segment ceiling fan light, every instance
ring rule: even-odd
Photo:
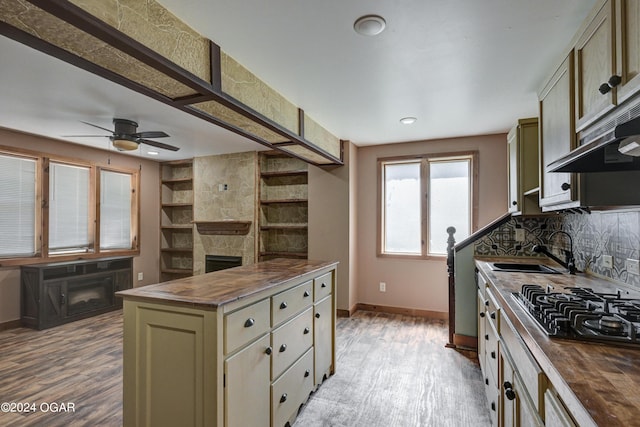
[[[379,34],[385,29],[386,25],[386,21],[381,16],[375,15],[366,15],[357,19],[354,24],[354,30],[359,34],[366,36],[374,36]]]
[[[135,140],[124,137],[114,137],[112,140],[113,145],[119,150],[124,151],[130,151],[138,149],[139,145]]]

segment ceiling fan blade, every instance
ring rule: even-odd
[[[169,137],[169,135],[164,132],[160,131],[147,131],[143,132],[137,133],[131,135],[137,138],[158,138]]]
[[[88,122],[82,121],[81,122],[90,126],[104,130],[110,133],[111,134],[113,134],[113,130],[102,127]]]
[[[108,135],[60,135],[63,137],[111,137]]]
[[[178,151],[180,147],[177,147],[159,142],[154,141],[141,138],[137,140],[138,143],[142,143],[148,145],[172,151]]]

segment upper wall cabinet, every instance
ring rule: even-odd
[[[575,67],[576,96],[575,100],[576,130],[580,131],[638,91],[640,84],[639,74],[640,70],[640,4],[634,0],[608,0],[603,3],[578,37],[575,47]]]
[[[539,109],[540,117],[540,156],[541,168],[539,205],[545,210],[551,210],[550,207],[561,205],[572,202],[574,196],[571,189],[576,187],[572,181],[576,178],[572,173],[550,173],[547,169],[547,165],[570,152],[575,146],[573,64],[573,51],[565,59],[540,93]]]
[[[538,142],[538,118],[529,118],[519,120],[517,125],[512,128],[507,136],[508,146],[509,202],[508,211],[513,214],[536,214],[541,212],[538,203],[539,179]]]

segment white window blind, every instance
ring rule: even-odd
[[[110,171],[102,170],[100,176],[100,189],[101,193],[100,214],[100,249],[131,249],[132,245],[131,240],[131,199],[133,192],[130,174],[120,173]]]
[[[36,164],[36,160],[7,156],[0,156],[0,215],[0,257],[34,256],[35,252]]]
[[[49,253],[87,252],[91,245],[89,233],[89,221],[90,171],[88,167],[75,166],[51,162],[49,175]]]

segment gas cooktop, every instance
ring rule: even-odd
[[[513,297],[535,321],[539,327],[552,337],[607,343],[612,344],[636,346],[640,348],[640,338],[638,334],[640,327],[640,299],[634,299],[622,298],[620,293],[612,294],[594,292],[591,288],[577,287],[566,287],[563,292],[551,292],[551,287],[544,288],[540,285],[524,284],[520,292],[512,293]]]

